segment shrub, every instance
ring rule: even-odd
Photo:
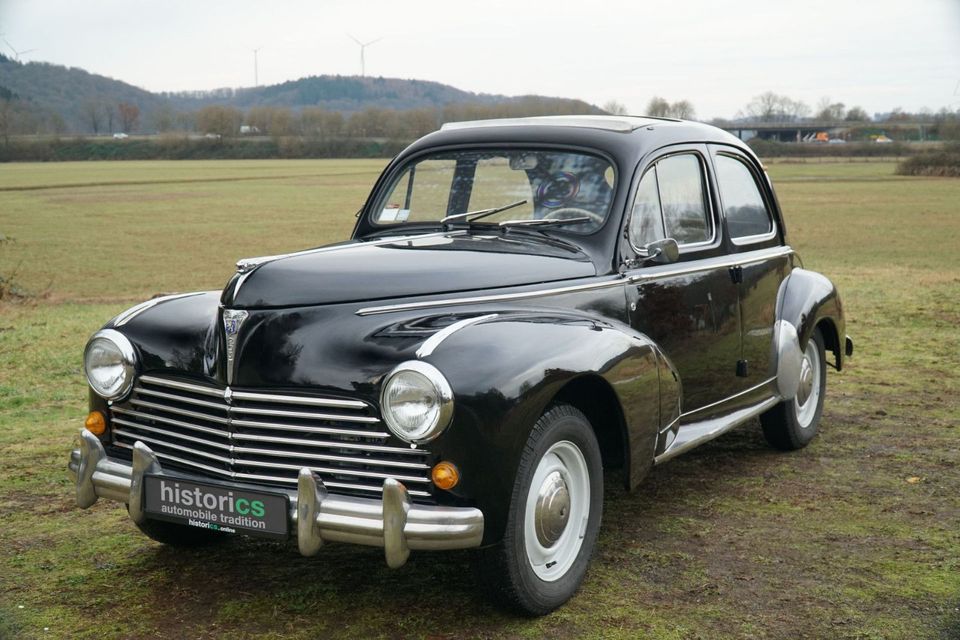
[[[960,143],[951,143],[940,150],[924,152],[903,161],[897,165],[896,174],[903,175],[945,177],[960,177]]]

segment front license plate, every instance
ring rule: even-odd
[[[286,538],[288,534],[288,496],[284,494],[253,491],[223,485],[199,483],[165,476],[144,475],[144,511],[149,517],[221,532],[280,538]]]

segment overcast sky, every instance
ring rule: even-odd
[[[22,58],[76,66],[154,91],[203,89],[254,84],[253,48],[259,47],[259,84],[271,84],[308,75],[360,73],[359,48],[347,34],[365,41],[383,37],[366,52],[367,75],[435,80],[471,91],[514,95],[531,93],[584,99],[597,105],[616,99],[639,114],[652,96],[692,101],[700,118],[734,116],[753,96],[770,89],[815,106],[825,96],[874,113],[901,107],[907,110],[960,108],[960,0],[681,0],[672,2],[555,0],[549,2],[426,0],[153,0],[0,0],[0,32],[18,50],[36,49]]]

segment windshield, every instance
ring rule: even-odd
[[[477,220],[476,225],[497,224],[508,221],[555,220],[571,220],[561,229],[576,233],[591,233],[600,227],[607,216],[613,199],[615,172],[609,161],[597,156],[576,152],[552,150],[484,149],[441,152],[421,157],[407,165],[386,188],[373,211],[372,223],[383,226],[407,223],[438,223],[445,217],[500,207],[505,209]]]

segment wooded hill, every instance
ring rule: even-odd
[[[172,93],[153,93],[124,82],[76,68],[40,62],[21,63],[0,54],[0,135],[44,133],[102,134],[114,132],[147,133],[196,130],[195,115],[205,107],[222,106],[242,111],[265,107],[289,110],[295,114],[307,108],[350,114],[372,109],[402,112],[418,109],[442,110],[453,105],[480,107],[512,106],[509,113],[534,111],[546,113],[603,113],[600,109],[583,101],[535,96],[512,97],[468,92],[436,82],[376,77],[342,76],[312,76],[269,86]]]

